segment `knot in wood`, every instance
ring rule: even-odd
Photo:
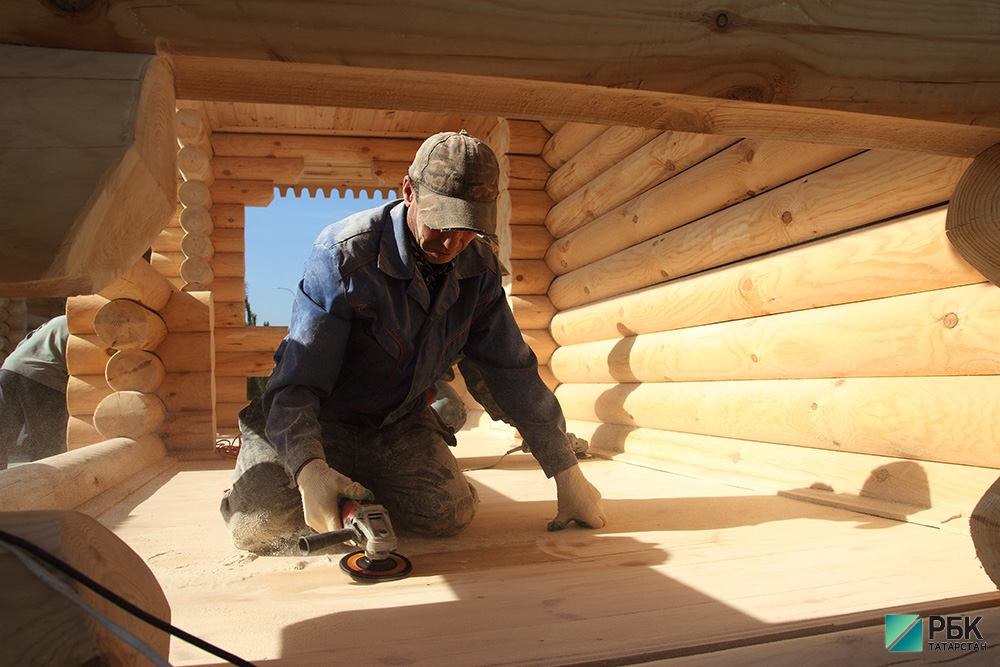
[[[945,327],[950,329],[954,328],[958,325],[959,321],[957,314],[953,312],[949,312],[943,317],[942,322]]]

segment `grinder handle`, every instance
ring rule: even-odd
[[[305,556],[309,555],[311,551],[317,551],[335,544],[342,543],[356,538],[358,533],[352,528],[344,528],[342,529],[308,536],[300,537],[298,544],[301,555]]]

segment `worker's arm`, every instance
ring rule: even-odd
[[[317,246],[307,262],[305,274],[297,292],[288,334],[275,355],[276,366],[263,397],[267,438],[274,446],[302,497],[306,523],[320,533],[340,528],[339,502],[343,498],[371,499],[371,492],[328,466],[323,449],[319,416],[322,398],[329,395],[338,377],[350,328],[350,313],[335,257],[327,248]]]
[[[563,412],[555,396],[539,377],[537,359],[524,340],[502,293],[499,288],[478,314],[463,352],[479,369],[494,399],[515,425],[547,476],[556,478],[559,513],[549,526],[550,530],[560,530],[572,521],[598,529],[606,523],[599,492],[585,477],[568,442]]]

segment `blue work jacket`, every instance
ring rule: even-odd
[[[319,428],[320,421],[342,422],[378,428],[428,406],[428,393],[434,382],[464,354],[478,366],[495,400],[514,423],[547,476],[553,476],[577,463],[566,438],[564,417],[556,398],[538,376],[536,357],[524,341],[510,310],[502,287],[498,260],[486,241],[477,238],[455,259],[433,301],[414,259],[404,204],[398,201],[348,217],[327,227],[315,242],[296,295],[289,332],[274,355],[276,364],[265,393],[266,434],[294,480],[299,468],[311,458],[324,458]]]

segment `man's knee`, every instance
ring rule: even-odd
[[[458,533],[474,519],[479,503],[479,498],[475,487],[464,482],[464,488],[429,490],[419,499],[396,510],[401,514],[398,523],[394,517],[395,512],[390,511],[390,518],[402,528],[415,533],[437,537],[448,537]]]

